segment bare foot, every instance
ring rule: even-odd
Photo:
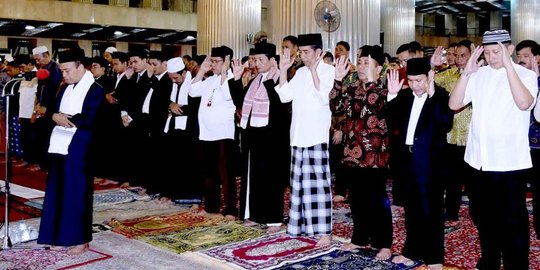
[[[392,255],[391,249],[387,248],[381,248],[375,257],[376,260],[388,260]]]
[[[97,177],[94,177],[94,184],[101,185],[105,179]]]
[[[228,221],[235,221],[236,219],[236,217],[232,215],[225,215],[225,220]]]
[[[362,246],[356,245],[352,243],[346,243],[342,245],[340,249],[346,251],[351,251],[357,249],[365,248],[368,246]]]
[[[105,178],[101,183],[101,185],[114,185],[119,184],[117,183],[119,182],[108,179]]]
[[[442,270],[443,268],[443,264],[429,264],[428,267],[431,270]]]
[[[393,263],[398,264],[410,265],[414,263],[412,260],[402,255],[397,255],[399,256],[395,256],[392,260]]]
[[[267,231],[266,229],[266,233],[271,234],[276,233],[283,229],[285,227],[280,225],[281,226],[268,226]]]
[[[200,206],[198,205],[200,204],[193,204],[190,208],[190,210],[198,210]]]
[[[129,188],[130,187],[129,182],[125,182],[121,184],[120,187],[121,188]]]
[[[161,197],[159,200],[159,202],[163,204],[170,205],[174,204],[170,198],[166,197]]]
[[[244,226],[251,227],[256,226],[257,224],[256,222],[246,219],[243,223]]]
[[[83,244],[75,246],[69,248],[67,252],[68,255],[79,255],[85,252],[89,249],[89,245],[90,244],[86,243],[84,244]]]
[[[335,197],[334,195],[333,202],[343,202],[345,200],[344,196],[339,195],[336,195]]]
[[[329,235],[322,235],[318,241],[316,245],[316,247],[321,247],[323,248],[327,247],[331,245],[332,237],[332,236],[328,234]]]

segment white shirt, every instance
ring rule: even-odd
[[[505,68],[494,69],[489,66],[479,68],[477,72],[473,73],[469,79],[465,92],[464,105],[472,101],[473,110],[472,119],[465,154],[465,161],[475,169],[487,171],[509,171],[525,169],[532,167],[528,136],[531,106],[528,110],[520,110],[515,103],[511,92]],[[538,90],[537,78],[534,72],[514,63],[513,65],[519,77],[532,96],[536,98]]]
[[[153,88],[150,88],[149,92],[147,94],[143,103],[142,112],[145,113],[149,114],[150,103],[152,96],[153,92]],[[156,75],[157,80],[160,81],[162,77],[163,77],[166,72],[161,73],[163,74]]]
[[[22,80],[19,89],[19,115],[18,113],[19,118],[30,119],[32,116],[34,109],[38,84],[38,80],[39,79],[35,78],[30,81]]]
[[[329,94],[332,89],[335,76],[334,67],[324,63],[320,62],[317,67],[317,71],[320,81],[320,90],[315,88],[312,76],[308,67],[303,67],[297,70],[295,76],[281,87],[278,84],[275,88],[282,102],[287,102],[292,101],[292,120],[290,132],[290,142],[291,146],[304,147],[308,147],[329,142],[329,133],[331,121],[331,112],[329,106]]]
[[[203,81],[199,81],[192,84],[189,94],[192,97],[201,97],[201,101],[198,113],[200,130],[199,139],[205,141],[215,141],[225,139],[234,139],[234,116],[236,108],[232,100],[229,89],[228,80],[234,77],[230,69],[227,74],[227,78],[221,85],[221,75],[214,75]]]
[[[409,120],[408,125],[405,144],[408,145],[414,145],[414,138],[415,132],[421,112],[424,105],[427,99],[428,95],[427,93],[423,93],[419,98],[416,94],[413,94],[414,96],[413,106],[412,106]]]
[[[124,72],[120,74],[117,74],[117,77],[115,85],[115,89],[117,88],[119,83],[124,76],[125,76],[126,72]]]
[[[534,116],[536,120],[536,121],[540,122],[540,100],[537,96],[537,101],[536,105],[534,109]]]

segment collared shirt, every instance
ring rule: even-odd
[[[201,97],[201,101],[198,114],[200,131],[199,139],[205,141],[213,141],[225,139],[234,139],[234,115],[236,108],[232,100],[227,80],[235,77],[229,69],[226,80],[221,84],[221,75],[214,75],[203,81],[199,81],[191,85],[191,89],[189,95],[193,97]]]
[[[281,87],[278,84],[275,88],[282,102],[287,102],[292,101],[292,120],[290,132],[291,146],[304,147],[312,146],[329,142],[329,133],[331,122],[331,113],[329,105],[329,94],[333,87],[333,83],[335,75],[334,67],[324,63],[320,62],[317,67],[317,73],[320,80],[319,91],[315,88],[312,75],[308,67],[303,67],[298,70],[292,79]]]
[[[505,68],[493,69],[489,65],[481,68],[470,76],[465,92],[464,104],[471,102],[474,109],[465,152],[465,161],[475,169],[487,171],[509,171],[525,169],[532,167],[528,137],[530,114],[530,110],[519,110],[513,98]],[[524,85],[530,92],[533,97],[537,97],[538,83],[535,73],[513,62],[514,69]]]
[[[427,99],[428,95],[427,93],[423,93],[419,98],[415,93],[414,95],[414,99],[408,124],[408,125],[405,144],[408,145],[413,145],[414,143],[414,138],[415,132],[421,112],[424,105]]]
[[[117,74],[117,77],[115,85],[115,89],[117,88],[119,83],[124,76],[125,76],[126,72],[124,72],[120,74]]]

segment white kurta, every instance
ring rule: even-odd
[[[334,67],[330,65],[320,62],[317,68],[317,73],[320,80],[320,88],[318,91],[314,85],[313,78],[309,69],[305,67],[298,69],[295,75],[290,81],[285,83],[281,88],[278,84],[275,88],[282,102],[287,102],[292,101],[292,118],[290,134],[290,139],[291,146],[304,147],[308,147],[329,142],[329,133],[331,122],[331,112],[329,106],[329,94],[332,89],[335,76]]]
[[[530,116],[530,110],[520,110],[514,102],[505,69],[501,68],[497,70],[488,66],[480,68],[477,72],[473,73],[469,79],[465,92],[464,105],[472,101],[473,110],[472,119],[466,147],[465,160],[469,165],[476,169],[481,169],[485,171],[509,171],[525,169],[532,167],[528,136]],[[514,63],[514,68],[525,86],[533,96],[537,96],[538,89],[536,73]]]

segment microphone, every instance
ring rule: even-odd
[[[50,73],[49,72],[47,69],[43,69],[43,68],[38,70],[36,75],[39,80],[43,80],[48,78]]]

